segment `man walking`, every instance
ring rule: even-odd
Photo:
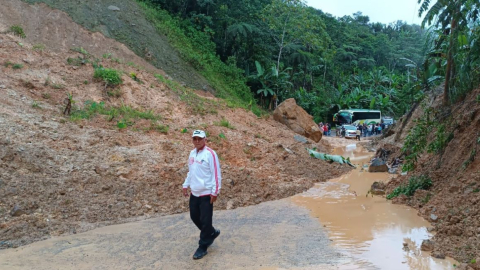
[[[193,222],[201,232],[200,235],[199,246],[193,256],[193,259],[200,259],[207,254],[207,249],[220,234],[220,230],[215,229],[212,225],[213,209],[213,204],[216,200],[221,188],[221,172],[218,157],[215,151],[206,146],[206,133],[202,130],[195,130],[192,135],[192,141],[195,147],[190,153],[188,161],[189,171],[183,185],[183,195],[188,197],[188,186],[191,191],[189,203],[190,215]]]

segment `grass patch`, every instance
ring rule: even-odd
[[[10,32],[22,38],[26,38],[26,36],[23,29],[20,25],[12,25],[9,29],[8,33],[9,32]]]
[[[219,121],[221,122],[214,122],[215,125],[220,126],[226,127],[230,129],[235,129],[235,128],[229,121],[224,118],[223,118]]]
[[[48,93],[43,93],[42,96],[44,99],[50,99],[51,97],[52,96]]]
[[[95,68],[94,73],[94,79],[101,80],[106,83],[106,87],[109,87],[118,85],[122,83],[121,75],[120,71],[114,69],[106,68],[100,66],[100,67]]]
[[[34,45],[33,45],[32,49],[36,51],[42,51],[46,48],[44,44],[36,44]]]
[[[202,115],[209,114],[214,114],[218,113],[216,109],[219,105],[215,101],[207,100],[195,94],[192,90],[185,87],[174,81],[166,79],[166,78],[159,74],[156,74],[155,77],[162,83],[166,85],[179,96],[181,100],[185,102],[191,109],[193,114],[198,114]]]
[[[81,57],[73,58],[69,58],[71,57],[67,58],[67,63],[70,65],[75,66],[79,66],[84,65],[88,63],[88,60]]]
[[[169,126],[165,125],[152,122],[150,129],[150,130],[154,130],[159,132],[162,133],[167,134],[169,130]]]
[[[132,72],[128,75],[132,78],[132,79],[140,84],[143,84],[143,80],[142,82],[138,77],[136,73]]]
[[[412,176],[409,180],[408,184],[406,185],[401,185],[396,188],[389,194],[385,197],[389,200],[394,198],[402,194],[404,194],[409,197],[413,196],[416,190],[418,189],[427,190],[432,186],[432,182],[430,178],[428,176],[423,175],[419,176]]]
[[[23,68],[23,64],[20,64],[16,63],[18,64],[13,64],[12,67],[14,69],[19,69]]]
[[[59,83],[52,83],[51,86],[52,88],[57,89],[64,89],[65,87],[65,86]]]
[[[109,90],[107,91],[107,95],[110,97],[118,98],[122,96],[122,90],[119,88],[115,88],[117,89]]]
[[[99,103],[91,101],[86,101],[83,109],[76,109],[71,112],[70,118],[72,121],[76,121],[84,119],[90,119],[97,115],[102,115],[106,116],[108,121],[112,121],[117,118],[117,128],[122,129],[134,125],[134,119],[145,119],[154,121],[161,120],[161,116],[155,114],[151,111],[143,111],[135,109],[127,105],[123,105],[119,107],[106,107],[103,101]]]
[[[34,108],[36,109],[40,108],[40,103],[34,100],[33,100],[31,105],[33,109]]]
[[[75,47],[71,49],[72,51],[80,53],[87,56],[90,54],[82,47]]]

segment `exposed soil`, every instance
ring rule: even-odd
[[[445,149],[437,154],[425,152],[419,159],[415,170],[392,180],[388,185],[389,192],[401,184],[406,184],[411,176],[426,175],[432,179],[433,185],[429,190],[417,190],[412,198],[402,196],[394,199],[394,203],[405,203],[419,210],[420,215],[431,222],[436,233],[433,239],[435,243],[433,254],[450,256],[464,263],[475,269],[480,269],[480,161],[477,156],[480,150],[480,102],[475,100],[480,93],[478,89],[467,95],[465,99],[447,108],[441,106],[442,97],[433,95],[428,101],[428,105],[433,108],[433,120],[438,123],[446,123],[446,136],[453,130],[453,139],[447,143]],[[403,140],[395,140],[394,134],[378,142],[378,148],[384,147],[390,151],[390,161],[402,155],[401,150]],[[423,115],[423,109],[420,105],[413,113],[400,137],[404,138],[409,129],[414,125],[413,120]],[[429,144],[435,139],[436,126],[430,133],[428,140]],[[399,133],[403,123],[399,122],[394,129],[395,134]]]
[[[10,0],[2,2],[2,10],[0,14],[0,21],[7,22],[11,25],[20,25],[24,28],[26,35],[26,40],[32,44],[45,44],[50,50],[68,50],[75,47],[83,47],[90,53],[100,57],[104,54],[111,53],[113,57],[126,62],[133,61],[143,67],[148,68],[150,64],[164,71],[175,80],[190,87],[213,91],[209,85],[208,81],[196,71],[190,64],[185,62],[168,42],[168,38],[158,33],[153,25],[147,20],[143,10],[136,1],[124,0],[108,1],[86,0],[79,1],[71,0],[58,1],[54,0]],[[130,54],[135,54],[140,57],[132,59]],[[121,43],[111,42],[115,39]],[[35,3],[31,5],[24,2]]]
[[[187,211],[187,207],[181,195],[181,187],[187,172],[186,158],[193,147],[191,143],[191,130],[203,127],[209,134],[209,144],[219,155],[222,164],[223,186],[216,208],[229,209],[287,197],[306,190],[315,183],[339,176],[351,169],[345,166],[323,162],[309,157],[305,147],[315,147],[326,153],[331,147],[325,142],[304,144],[293,140],[294,133],[269,117],[259,118],[249,111],[229,108],[216,98],[195,96],[193,102],[212,107],[204,110],[212,112],[201,115],[192,112],[192,106],[182,102],[178,94],[157,80],[151,72],[118,63],[111,59],[101,59],[99,64],[124,71],[120,97],[107,96],[103,82],[93,80],[94,71],[91,64],[76,66],[67,63],[68,58],[86,57],[80,53],[67,50],[40,50],[28,42],[10,34],[1,34],[0,39],[0,93],[0,247],[5,248],[23,245],[52,236],[82,232],[99,226]],[[120,120],[98,115],[89,120],[73,121],[63,115],[67,93],[71,93],[78,109],[83,108],[85,101],[105,102],[105,107],[127,105],[142,111],[150,110],[163,117],[159,121],[134,120],[131,127],[120,130],[115,123]],[[159,124],[169,127],[167,134],[155,130]],[[217,125],[223,119],[227,120],[234,128]],[[136,82],[129,75],[133,71],[142,83]],[[21,68],[14,69],[12,64],[22,64]],[[131,61],[142,62],[133,55]],[[97,44],[111,46],[106,42]],[[7,30],[3,24],[1,31]],[[187,133],[181,132],[186,127]]]

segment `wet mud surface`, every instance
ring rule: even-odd
[[[400,205],[394,205],[379,196],[365,196],[373,181],[387,181],[390,175],[382,173],[367,173],[363,165],[367,164],[372,154],[354,145],[337,148],[335,153],[350,157],[357,169],[339,178],[315,185],[312,189],[293,197],[252,206],[214,212],[214,225],[222,231],[221,235],[209,249],[209,254],[201,260],[192,260],[198,238],[198,231],[186,213],[150,219],[131,223],[109,226],[78,234],[54,238],[14,249],[0,250],[0,269],[160,269],[349,269],[453,269],[454,260],[435,260],[429,254],[420,250],[422,240],[432,237],[427,230],[429,223],[419,217],[414,209]]]
[[[458,263],[450,259],[443,260],[435,259],[427,252],[420,251],[420,247],[423,240],[433,237],[426,229],[431,225],[418,215],[416,210],[406,206],[393,204],[385,199],[384,196],[372,196],[367,194],[373,182],[378,181],[386,182],[393,176],[387,173],[368,173],[368,165],[372,154],[353,143],[344,147],[336,148],[335,153],[349,158],[358,168],[345,175],[327,182],[317,184],[307,192],[293,197],[292,201],[311,210],[312,216],[316,217],[327,229],[334,245],[355,258],[353,266],[347,267],[350,269],[454,269],[453,265]]]
[[[311,217],[307,209],[294,205],[288,199],[227,211],[214,211],[214,225],[221,230],[221,235],[209,249],[206,257],[197,261],[191,260],[198,241],[198,231],[186,213],[131,223],[104,227],[79,234],[55,238],[14,249],[0,250],[0,269],[10,270],[21,269],[125,269],[264,269],[269,267],[290,269],[294,268],[305,269],[336,269],[334,266],[351,260],[331,246],[329,240],[320,223]]]

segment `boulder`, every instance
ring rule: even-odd
[[[273,118],[277,121],[285,125],[291,129],[296,133],[300,135],[304,136],[318,143],[322,138],[322,132],[314,121],[312,116],[308,114],[305,110],[296,104],[295,99],[291,98],[281,103],[275,110],[273,114]]]
[[[421,245],[421,250],[424,251],[433,251],[434,247],[434,242],[430,240],[426,239],[428,240],[423,240],[422,244]]]
[[[383,159],[379,158],[375,158],[372,162],[369,168],[369,172],[388,172],[388,168],[385,161]]]
[[[374,195],[385,195],[386,184],[382,182],[379,182],[375,181],[371,186],[370,192]]]

